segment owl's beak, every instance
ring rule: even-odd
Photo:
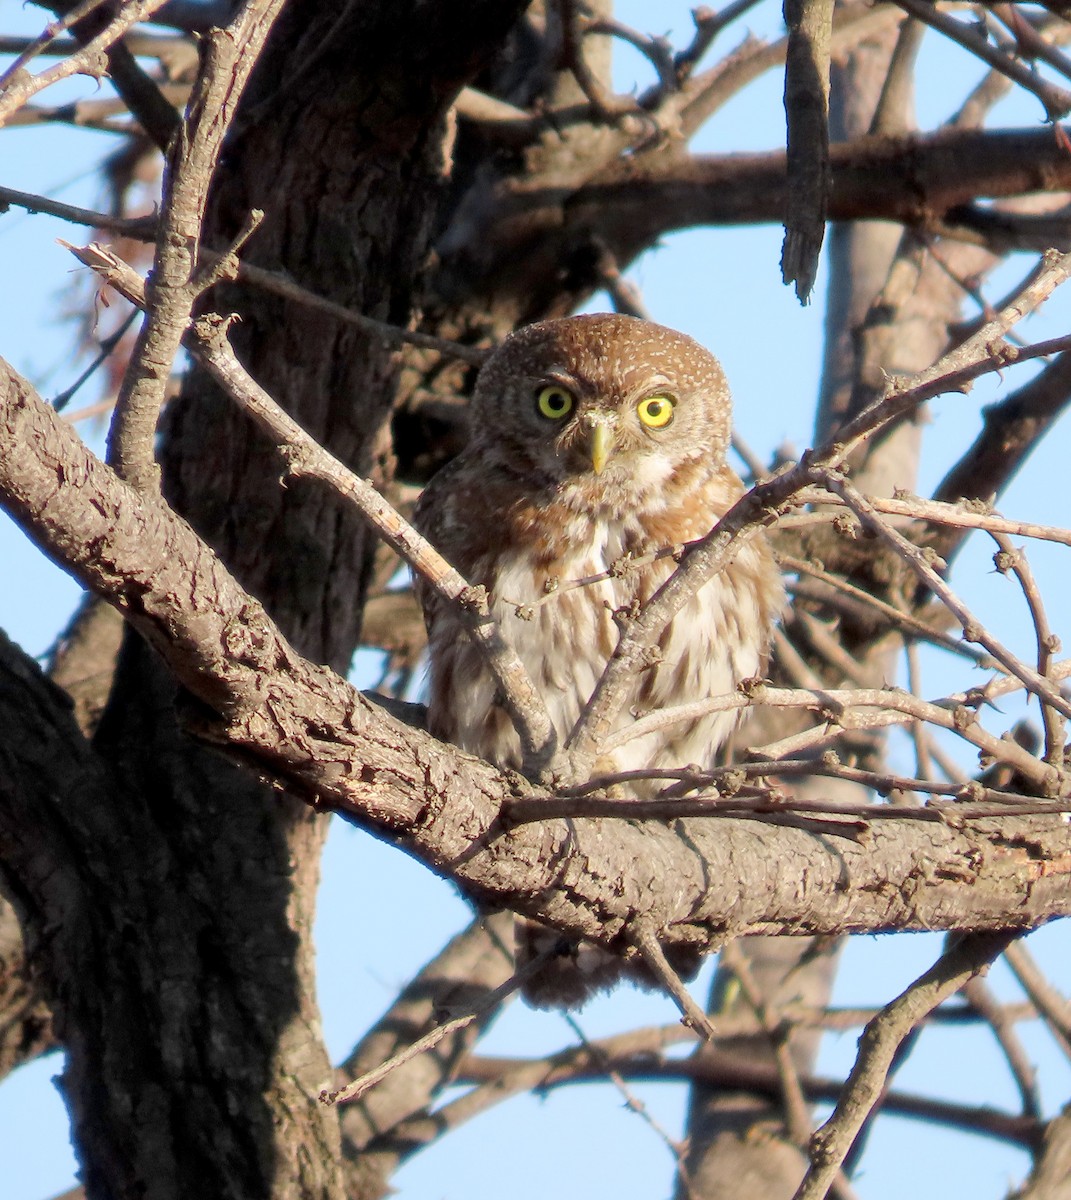
[[[613,448],[613,431],[610,425],[602,420],[593,425],[591,432],[591,441],[590,445],[592,466],[596,475],[601,474],[609,458]]]

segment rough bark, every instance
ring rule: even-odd
[[[264,611],[185,523],[161,506],[142,500],[97,461],[16,376],[8,376],[0,409],[2,435],[36,451],[33,461],[0,470],[0,494],[27,531],[65,561],[75,574],[121,609],[128,620],[160,652],[177,678],[204,706],[193,714],[199,730],[280,775],[301,795],[376,829],[491,906],[504,905],[615,949],[625,949],[635,920],[657,929],[666,944],[710,945],[729,932],[837,933],[905,929],[1020,927],[1071,911],[1063,876],[1069,860],[1065,824],[1056,816],[925,821],[873,821],[862,835],[837,836],[776,824],[726,819],[669,825],[598,819],[509,825],[508,804],[516,796],[540,795],[531,785],[451,749],[392,718],[328,669],[301,658]],[[57,491],[57,478],[78,479],[77,492]]]
[[[108,780],[96,803],[56,785],[72,801],[57,814],[24,801],[6,831],[28,937],[48,947],[39,959],[69,1058],[64,1083],[89,1195],[342,1196],[343,1188],[338,1117],[315,1098],[329,1079],[313,985],[311,922],[325,822],[181,732],[175,684],[136,636],[125,647],[90,761]],[[442,183],[446,107],[508,27],[518,5],[458,5],[413,3],[405,6],[353,5],[341,20],[331,4],[292,5],[279,25],[240,113],[206,225],[206,240],[224,244],[256,205],[268,213],[251,252],[253,259],[286,269],[335,300],[389,320],[407,322]],[[163,456],[166,494],[227,557],[307,653],[344,671],[354,648],[373,542],[359,522],[301,486],[282,492],[275,458],[230,407],[196,377],[173,408]],[[242,313],[241,349],[247,361],[325,443],[366,473],[385,480],[389,464],[385,426],[396,365],[384,345],[274,301],[230,290],[224,302]]]
[[[123,486],[50,421],[20,381],[3,378],[4,419],[22,457],[0,464],[1,491],[39,542],[118,608],[146,642],[128,639],[104,719],[89,650],[75,645],[57,659],[55,677],[76,692],[79,732],[60,695],[16,658],[4,666],[9,791],[0,794],[0,859],[37,968],[35,997],[0,998],[17,1019],[0,1038],[0,1057],[32,1054],[51,1036],[39,1021],[50,1003],[70,1056],[66,1080],[91,1195],[380,1196],[396,1163],[442,1128],[430,1106],[471,1038],[452,1039],[339,1118],[314,1100],[333,1076],[318,1037],[309,934],[322,822],[261,777],[398,843],[488,909],[508,905],[628,953],[639,927],[655,926],[666,943],[711,948],[730,932],[835,935],[846,930],[1022,927],[1069,911],[1067,829],[1054,816],[865,823],[847,834],[737,820],[632,823],[608,819],[511,824],[510,802],[538,791],[446,748],[357,695],[339,679],[357,642],[376,543],[352,510],[307,479],[279,487],[282,463],[267,441],[196,372],[169,413],[162,454],[166,495],[200,533]],[[783,219],[784,155],[693,158],[599,96],[607,39],[584,41],[590,77],[567,71],[569,5],[533,6],[530,23],[506,30],[522,6],[417,0],[396,6],[291,4],[247,96],[208,208],[207,241],[224,246],[257,206],[267,217],[243,253],[337,302],[403,325],[422,307],[424,326],[470,341],[570,307],[601,281],[606,252],[622,266],[671,228]],[[400,363],[381,341],[294,304],[233,285],[215,289],[206,304],[240,313],[233,341],[255,376],[320,442],[381,487],[391,482],[391,399],[463,391],[466,368],[414,353]],[[850,221],[879,216],[926,228],[955,226],[1006,238],[1041,236],[1024,223],[996,233],[971,204],[980,197],[1071,187],[1067,154],[1050,131],[916,135],[885,127],[849,130],[831,152],[830,214]],[[692,1146],[749,1197],[778,1195],[800,1158],[780,1137],[780,1103],[745,1098],[745,1081],[713,1127],[695,1127]],[[345,1067],[353,1073],[411,1039],[446,992],[485,994],[508,968],[479,925],[410,987]],[[454,144],[447,107],[470,80],[513,104],[575,109],[576,126],[531,114],[532,140],[505,140],[463,118]],[[865,344],[868,371],[907,366],[876,320],[861,330],[865,307],[887,278],[879,267],[842,323]],[[944,307],[909,303],[929,285],[907,260],[885,297],[940,342],[948,321]],[[759,979],[774,1008],[799,982],[797,937]],[[867,398],[854,357],[819,426],[827,431]],[[424,430],[411,455],[418,476],[450,452]],[[671,92],[664,106],[687,136],[701,118]],[[21,971],[24,958],[6,923],[0,955]],[[790,1040],[797,1065],[805,1065],[813,1034]],[[698,1175],[702,1192],[728,1197],[715,1176]],[[388,628],[382,640],[411,644],[411,632]],[[742,1131],[758,1128],[772,1140],[748,1145]],[[743,1156],[725,1155],[723,1135],[741,1142]],[[821,1001],[829,961],[815,969]],[[778,61],[775,47],[745,69]],[[914,426],[896,430],[910,452]]]

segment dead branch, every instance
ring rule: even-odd
[[[552,821],[505,831],[498,822],[503,803],[527,790],[523,783],[393,720],[329,671],[299,657],[255,600],[244,592],[190,528],[157,502],[145,502],[93,456],[17,375],[6,369],[0,394],[0,446],[20,446],[19,456],[0,453],[0,497],[26,530],[89,587],[108,598],[160,651],[176,676],[205,706],[197,729],[285,778],[296,792],[381,830],[471,893],[612,949],[623,948],[635,919],[647,920],[667,944],[718,943],[726,932],[767,932],[781,928],[789,913],[794,932],[1028,925],[1071,910],[1065,875],[1069,858],[1063,824],[1047,817],[916,827],[900,822],[891,837],[875,824],[865,849],[839,839],[835,847],[803,830],[745,822],[691,823],[669,829],[656,823],[623,823],[608,840],[593,823]],[[765,863],[766,888],[754,890],[744,879],[756,853]],[[57,493],[56,478],[78,480],[80,486]],[[900,880],[892,892],[878,881]]]
[[[146,20],[165,0],[126,0],[100,33],[74,53],[35,76],[31,75],[22,64],[28,56],[20,56],[0,81],[0,126],[4,125],[13,113],[35,95],[52,84],[76,74],[85,74],[98,79],[106,70],[105,52],[132,26]],[[76,20],[85,15],[87,8],[83,3],[76,10]]]
[[[823,475],[848,459],[854,450],[933,395],[967,385],[980,374],[996,368],[1000,360],[993,352],[1006,332],[1053,291],[1071,273],[1071,256],[1046,258],[1015,300],[989,323],[925,371],[911,377],[894,379],[879,397],[839,430],[833,439],[805,455],[800,463],[757,485],[730,509],[709,535],[688,547],[680,566],[625,631],[567,743],[576,777],[586,777],[599,747],[604,744],[623,701],[629,677],[641,667],[643,655],[685,600],[733,559],[743,544],[776,518],[804,485],[824,482]],[[1037,685],[1048,699],[1052,687],[1041,680]]]
[[[811,1164],[793,1200],[824,1200],[844,1160],[881,1095],[896,1050],[919,1021],[988,965],[1002,952],[1015,935],[1004,932],[961,936],[942,956],[938,962],[868,1024],[860,1040],[860,1052],[832,1116],[815,1134],[811,1145]]]
[[[281,0],[266,0],[245,5],[228,28],[212,30],[205,36],[201,69],[180,133],[169,153],[155,256],[146,291],[146,315],[121,385],[108,440],[108,462],[139,490],[159,491],[159,472],[154,453],[154,439],[167,383],[196,299],[217,276],[200,277],[199,248],[204,210],[211,180],[234,110],[281,6]]]

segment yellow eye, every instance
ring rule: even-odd
[[[647,427],[656,429],[665,427],[672,421],[674,414],[674,402],[670,397],[662,396],[654,396],[644,400],[637,406],[637,412],[641,423]]]
[[[537,407],[540,414],[545,417],[552,420],[560,420],[567,416],[572,410],[574,406],[574,397],[562,387],[557,385],[552,385],[544,388],[539,392],[537,399]]]

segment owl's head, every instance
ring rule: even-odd
[[[691,337],[647,321],[615,314],[594,314],[541,322],[520,329],[505,340],[482,368],[475,389],[471,410],[473,442],[485,453],[490,450],[515,468],[554,483],[585,476],[605,487],[632,486],[641,480],[657,487],[680,464],[700,460],[720,468],[730,439],[730,399],[725,377],[717,360]]]

